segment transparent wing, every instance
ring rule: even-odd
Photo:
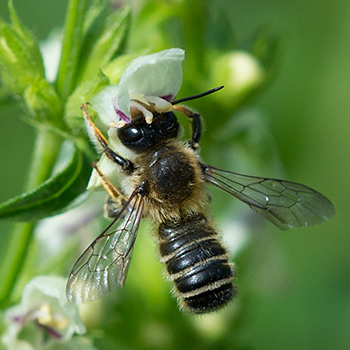
[[[69,277],[67,285],[67,297],[70,302],[77,304],[88,302],[98,299],[108,294],[115,289],[124,285],[132,254],[133,247],[142,215],[144,204],[144,197],[138,194],[135,190],[118,215],[108,227],[97,237],[76,262]]]
[[[277,179],[257,177],[244,175],[220,169],[207,165],[203,165],[205,180],[248,204],[253,210],[283,230],[287,230],[289,228],[306,227],[318,224],[333,217],[336,212],[332,204],[325,196],[309,187],[296,183]]]

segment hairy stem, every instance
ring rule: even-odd
[[[31,222],[21,223],[16,224],[13,230],[7,253],[2,263],[0,275],[2,278],[2,282],[0,285],[0,306],[4,306],[8,304],[13,289],[19,277],[27,255],[31,245],[35,224]],[[28,176],[27,182],[25,186],[25,191],[29,191],[39,185],[49,177],[51,173],[61,146],[62,138],[56,134],[45,130],[39,130],[33,152],[32,161]]]

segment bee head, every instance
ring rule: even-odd
[[[179,124],[175,115],[173,112],[168,112],[164,113],[156,113],[154,114],[152,123],[148,124],[143,116],[139,116],[134,119],[128,124],[118,130],[118,136],[123,145],[137,153],[141,153],[147,150],[163,140],[166,139],[177,138],[179,131]]]

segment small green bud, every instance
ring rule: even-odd
[[[9,6],[12,23],[10,24],[0,21],[0,75],[3,83],[13,94],[22,94],[27,87],[32,84],[35,78],[39,76],[44,77],[44,70],[42,58],[36,41],[32,35],[22,26],[11,2],[10,1]]]
[[[83,117],[81,110],[81,105],[84,103],[90,102],[93,96],[95,96],[99,91],[105,87],[110,84],[110,82],[106,75],[105,75],[100,71],[96,78],[93,80],[85,82],[78,86],[73,93],[69,98],[66,105],[64,119],[69,127],[77,132],[82,129],[86,130]]]
[[[242,99],[255,90],[263,83],[265,75],[264,71],[258,60],[250,54],[242,51],[236,51],[224,55],[215,61],[212,67],[212,78],[216,85],[221,83],[225,88],[217,96],[224,105],[231,108],[238,105],[242,100]]]
[[[24,92],[24,98],[27,105],[31,113],[36,120],[43,122],[48,122],[56,126],[61,126],[62,120],[62,108],[61,101],[52,85],[51,85],[44,79],[38,76],[34,81]]]

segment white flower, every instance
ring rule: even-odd
[[[121,127],[130,122],[132,119],[141,114],[143,115],[147,123],[151,123],[153,118],[153,113],[157,112],[161,113],[173,110],[172,102],[180,89],[182,82],[182,69],[181,64],[184,59],[185,53],[183,49],[174,48],[153,54],[136,58],[129,65],[122,75],[118,86],[112,85],[106,88],[99,93],[92,99],[91,104],[102,122],[106,124],[109,128],[108,132],[110,147],[116,151],[120,145],[116,135],[116,128]],[[107,178],[113,183],[120,169],[103,154],[100,160],[98,166]],[[101,180],[94,169],[87,189],[93,189],[101,186]],[[94,138],[91,142],[95,143]]]
[[[8,326],[6,333],[3,336],[2,341],[8,350],[27,349],[46,349],[47,343],[47,336],[52,341],[68,344],[74,333],[81,334],[85,333],[86,329],[79,316],[77,306],[69,303],[66,297],[66,281],[64,278],[49,276],[39,276],[34,278],[27,284],[23,290],[20,304],[5,311],[4,318]]]
[[[122,75],[118,86],[110,86],[100,92],[91,102],[92,106],[98,114],[100,119],[108,126],[113,127],[120,127],[130,122],[133,117],[142,114],[148,123],[152,123],[153,112],[164,112],[173,110],[171,102],[178,92],[182,83],[182,70],[181,63],[184,59],[184,53],[183,49],[174,48],[149,55],[139,57],[133,60]]]

